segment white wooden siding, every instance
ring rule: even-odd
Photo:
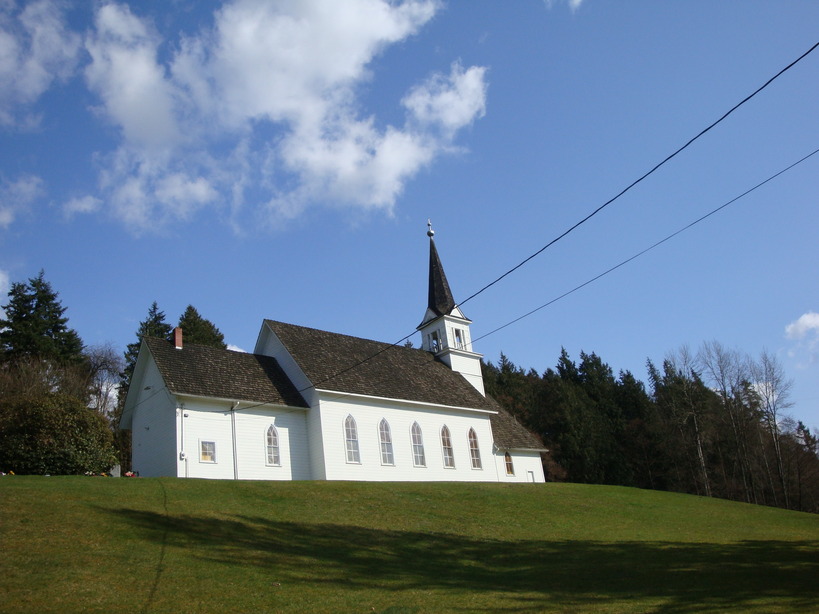
[[[498,477],[500,482],[529,482],[533,481],[539,483],[545,482],[543,467],[539,452],[531,451],[514,450],[509,452],[513,462],[514,471],[514,475],[508,475],[506,472],[505,456],[506,450],[500,449],[495,452],[494,457],[494,462],[497,468]]]
[[[307,436],[309,443],[309,456],[310,475],[307,479],[314,479],[319,480],[326,479],[325,466],[325,453],[323,441],[318,395],[309,380],[272,330],[264,323],[260,332],[255,348],[255,353],[275,358],[292,383],[301,393],[303,397],[310,407],[306,420],[307,424]]]
[[[489,414],[454,409],[442,410],[433,408],[425,409],[414,408],[409,404],[379,399],[374,400],[322,392],[321,413],[321,430],[324,442],[326,480],[410,481],[498,481],[497,467],[492,458],[492,439]],[[344,427],[344,419],[351,414],[357,422],[361,463],[346,462]],[[391,427],[395,465],[381,465],[379,425],[382,418],[386,419]],[[426,467],[417,467],[413,464],[411,428],[415,421],[422,428]],[[452,439],[455,468],[445,468],[440,433],[444,425],[448,426]],[[473,427],[478,437],[483,469],[472,469],[467,432]]]
[[[239,479],[276,480],[307,480],[311,478],[309,449],[305,416],[305,410],[267,409],[255,408],[244,411],[240,407],[235,413],[236,419],[237,462]],[[280,466],[267,465],[266,449],[266,437],[268,428],[272,424],[276,427],[279,437]]]
[[[145,366],[144,375],[139,385],[132,422],[132,469],[145,477],[177,476],[175,459],[176,455],[176,408],[173,398],[168,392],[153,360],[148,360]]]
[[[181,417],[184,423],[179,430],[185,435],[180,441],[180,451],[185,450],[184,460],[180,460],[180,477],[226,479],[289,480],[305,480],[311,477],[305,410],[260,406],[243,410],[241,402],[234,411],[231,403],[198,399],[184,399]],[[275,426],[279,435],[280,466],[273,466],[266,464],[266,432],[271,423]],[[200,441],[212,441],[216,443],[216,463],[202,462],[200,458]]]

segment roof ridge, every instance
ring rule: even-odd
[[[424,351],[419,348],[405,348],[405,346],[398,344],[401,342],[392,343],[346,333],[340,333],[303,325],[289,323],[277,320],[266,318],[264,322],[270,322],[276,324],[280,324],[289,327],[301,329],[309,331],[314,331],[321,334],[330,335],[368,342],[383,346],[417,350]]]

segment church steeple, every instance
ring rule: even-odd
[[[424,318],[418,328],[422,335],[422,349],[433,353],[453,370],[462,374],[481,394],[485,395],[480,365],[481,355],[473,352],[469,327],[471,322],[462,312],[455,302],[435,245],[431,222],[428,222],[428,234],[430,241],[428,305]]]
[[[431,221],[427,221],[429,229],[427,233],[430,239],[429,270],[428,309],[437,316],[449,315],[456,307],[449,285],[434,242],[434,232],[432,229]]]

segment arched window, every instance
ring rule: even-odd
[[[274,425],[270,425],[266,434],[266,464],[269,465],[280,466],[280,458],[279,437],[278,432]]]
[[[514,475],[514,467],[512,458],[508,451],[505,453],[505,457],[506,475]]]
[[[453,451],[450,431],[446,425],[444,425],[441,430],[441,442],[443,454],[444,468],[455,468],[454,456]]]
[[[415,466],[422,467],[426,467],[422,432],[420,427],[416,421],[411,427],[411,431],[413,455],[413,461]]]
[[[473,469],[482,469],[480,453],[477,436],[473,428],[470,428],[468,435],[469,446],[472,466]]]
[[[383,465],[394,465],[394,460],[393,449],[390,426],[384,418],[379,424],[379,433],[381,456],[381,461]]]
[[[360,463],[360,456],[356,422],[352,416],[348,415],[344,422],[345,435],[346,457],[348,463]]]

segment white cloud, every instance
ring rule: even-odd
[[[486,69],[482,67],[474,67],[464,70],[460,63],[456,62],[452,65],[450,75],[446,76],[439,74],[434,75],[423,84],[412,89],[402,102],[416,120],[425,125],[435,125],[449,136],[485,114],[486,83],[485,78]]]
[[[358,94],[362,85],[375,78],[369,65],[382,50],[414,34],[433,17],[440,5],[435,0],[408,0],[398,3],[381,0],[285,0],[273,3],[262,0],[234,0],[215,12],[213,26],[168,46],[151,25],[124,6],[110,3],[99,6],[94,29],[85,42],[92,61],[85,69],[87,83],[102,101],[99,112],[121,130],[122,140],[117,150],[105,156],[99,183],[110,212],[138,231],[190,216],[201,207],[227,203],[234,215],[253,202],[269,220],[287,219],[314,205],[340,206],[391,211],[406,182],[437,156],[451,150],[456,133],[484,114],[486,94],[485,68],[453,64],[449,75],[435,75],[411,90],[402,102],[408,113],[404,126],[379,126],[376,118],[362,114]],[[171,50],[163,61],[160,51],[166,47]]]
[[[796,341],[795,346],[788,352],[791,357],[798,358],[807,354],[809,363],[816,363],[819,359],[819,313],[813,312],[807,312],[794,321],[788,324],[785,328],[786,338]]]
[[[26,107],[34,102],[56,81],[64,81],[73,75],[76,66],[80,44],[79,35],[67,29],[63,12],[63,3],[52,0],[38,0],[24,5],[21,11],[15,2],[0,3],[0,124],[5,125],[25,126],[34,124],[39,120]]]
[[[582,4],[584,0],[565,0],[569,7],[572,12],[576,11]],[[551,9],[558,0],[544,0],[544,4],[545,4],[547,8]]]
[[[14,181],[3,180],[0,184],[0,228],[8,228],[20,214],[25,212],[39,198],[44,195],[43,180],[37,176],[31,175],[25,175]]]
[[[797,320],[787,325],[785,329],[786,336],[790,339],[800,340],[805,338],[810,333],[815,334],[819,333],[819,313],[813,312],[808,312],[799,317]]]
[[[7,303],[8,299],[8,294],[10,287],[10,274],[5,270],[0,270],[0,319],[6,319],[6,313],[2,306],[2,305]]]
[[[158,35],[143,21],[132,14],[127,6],[109,4],[101,7],[96,15],[94,32],[86,41],[86,48],[92,59],[85,72],[89,88],[99,95],[103,103],[102,111],[113,123],[121,128],[127,144],[145,149],[164,149],[175,144],[179,137],[174,111],[174,85],[166,79],[165,70],[157,61],[157,51],[161,41]]]
[[[244,353],[247,353],[247,351],[238,346],[232,344],[228,344],[227,347],[228,350]]]
[[[99,210],[102,204],[102,201],[94,196],[87,195],[85,196],[71,199],[63,205],[63,210],[66,216],[70,217],[76,214],[86,214],[95,212]]]
[[[428,0],[408,0],[400,4],[387,3],[382,0],[348,0],[341,3],[336,0],[289,0],[273,3],[262,0],[238,0],[228,4],[215,14],[215,30],[185,40],[181,51],[173,62],[174,73],[180,83],[185,84],[199,107],[212,109],[217,104],[220,121],[235,125],[253,119],[315,123],[328,116],[333,105],[349,103],[353,86],[369,76],[366,67],[376,54],[384,48],[413,34],[434,15],[438,3]]]

